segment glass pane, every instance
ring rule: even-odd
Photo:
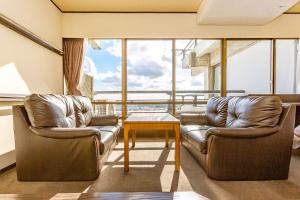
[[[221,60],[220,53],[220,40],[194,40],[176,40],[176,101],[193,101],[206,100],[213,96],[220,96],[220,64]],[[180,108],[186,107],[187,105],[182,106],[177,106],[176,111],[181,112]]]
[[[253,94],[267,94],[271,93],[271,49],[271,40],[233,40],[227,42],[227,84],[228,96],[238,95]]]
[[[128,104],[127,107],[128,113],[133,113],[144,112],[142,113],[149,112],[166,112],[171,113],[172,111],[172,105],[170,104]]]
[[[105,115],[119,115],[117,116],[121,117],[122,111],[122,105],[120,104],[103,104],[99,102],[98,103],[94,103],[94,111],[96,114]]]
[[[128,100],[143,101],[166,101],[171,99],[172,95],[171,91],[172,89],[172,41],[168,40],[128,40],[127,45],[127,72],[128,76],[127,79],[128,84],[127,87],[128,93],[127,98]]]
[[[185,113],[205,113],[206,109],[206,104],[177,104],[176,107],[176,116],[180,116],[180,114]]]
[[[122,60],[121,55],[122,49],[121,45],[121,40],[110,40],[90,39],[86,41],[85,50],[85,55],[83,67],[83,72],[84,76],[81,82],[81,87],[88,88],[84,90],[88,90],[90,84],[92,87],[92,96],[95,101],[121,101],[121,64]],[[91,79],[88,77],[92,77],[92,81],[86,81]]]
[[[298,40],[286,39],[284,40],[276,40],[276,93],[279,94],[295,94],[300,92],[300,79],[299,70],[300,68],[297,55],[298,53],[297,49],[298,45]]]

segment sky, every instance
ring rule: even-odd
[[[127,45],[127,72],[128,90],[138,90],[142,91],[149,90],[172,90],[172,42],[169,40],[128,40]],[[91,48],[89,44],[86,44],[86,49],[84,63],[84,73],[91,74],[94,78],[94,90],[99,91],[121,91],[121,40],[101,40],[101,50],[95,50]],[[182,69],[181,62],[182,54],[178,51],[176,57],[177,62],[176,71],[176,90],[199,90],[203,89],[204,82],[204,77],[200,75],[192,77],[190,69]],[[179,48],[183,48],[188,41],[186,40],[178,40],[175,45]],[[129,93],[128,98],[129,100],[131,98]]]

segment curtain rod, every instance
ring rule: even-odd
[[[60,49],[51,44],[45,40],[44,40],[35,34],[11,19],[2,14],[0,14],[0,24],[1,24],[10,29],[29,39],[34,42],[40,45],[57,54],[62,56],[63,55],[63,51]]]

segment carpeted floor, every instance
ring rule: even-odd
[[[164,140],[158,140],[154,141],[150,140],[137,140],[136,147],[130,151],[130,170],[129,174],[124,174],[123,167],[123,145],[121,142],[115,149],[104,167],[98,180],[91,182],[18,182],[16,178],[16,172],[15,168],[8,171],[0,175],[0,194],[32,194],[37,193],[50,196],[59,193],[78,193],[101,192],[150,192],[173,191],[194,191],[210,199],[273,199],[300,199],[300,156],[292,156],[289,180],[271,181],[214,181],[208,178],[200,167],[185,148],[181,148],[181,169],[180,173],[174,173],[174,143],[170,149],[164,148]]]

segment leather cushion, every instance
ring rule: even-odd
[[[194,130],[196,131],[191,131],[187,133],[188,137],[188,142],[195,148],[202,153],[207,153],[207,130]]]
[[[92,119],[93,113],[93,108],[90,100],[88,97],[80,96],[72,96],[72,97],[74,104],[74,108],[76,119],[76,127],[85,127],[89,125]]]
[[[90,126],[88,127],[97,128],[99,130],[100,130],[101,133],[103,131],[108,132],[112,132],[115,136],[116,137],[117,137],[120,131],[120,126]]]
[[[294,130],[294,134],[299,137],[300,137],[300,125],[298,125]]]
[[[110,149],[112,145],[115,140],[115,134],[113,132],[105,131],[101,131],[100,134],[101,134],[100,147],[99,146],[100,150],[100,155],[104,154],[105,153]]]
[[[294,135],[293,142],[293,149],[300,149],[300,137],[296,135]]]
[[[47,94],[49,95],[32,94],[32,95],[26,97],[24,103],[25,108],[29,119],[32,126],[37,128],[46,127],[74,128],[76,125],[75,118],[75,114],[73,104],[73,102],[71,98],[67,96],[61,95]]]
[[[227,97],[213,97],[211,98],[210,98],[207,104],[206,114],[207,118],[207,121],[209,125],[217,127],[225,127],[226,123],[227,113],[228,108],[228,104],[229,98]]]
[[[266,127],[274,127],[278,124],[282,110],[282,106],[280,98],[276,96],[247,96],[245,97],[235,97],[229,100],[228,109],[228,115],[226,125],[227,127],[238,128],[257,127],[255,128]]]
[[[181,127],[181,132],[186,132],[198,130],[207,130],[213,126],[201,125],[184,125],[182,126]]]
[[[181,126],[181,137],[182,137],[186,140],[196,149],[202,153],[207,153],[207,130],[212,127],[211,126],[201,125],[183,125],[185,126]]]

